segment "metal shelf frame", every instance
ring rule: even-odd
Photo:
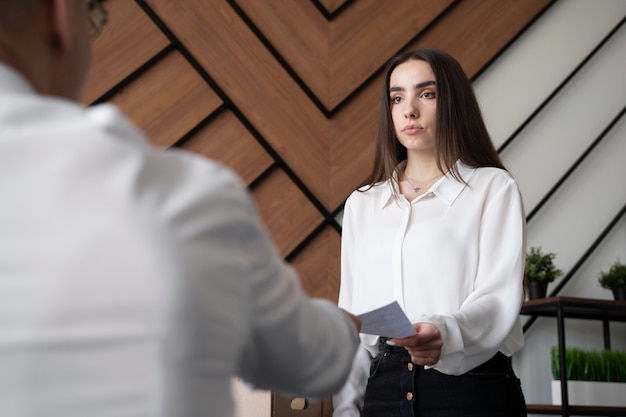
[[[525,302],[522,307],[521,314],[537,317],[555,317],[557,322],[558,346],[559,353],[562,406],[554,405],[531,404],[527,406],[528,412],[534,414],[546,414],[567,416],[580,415],[626,416],[626,407],[584,406],[569,405],[566,369],[566,357],[565,318],[594,320],[601,321],[603,326],[604,345],[605,349],[610,349],[611,343],[609,322],[626,322],[626,301],[617,301],[555,296]]]

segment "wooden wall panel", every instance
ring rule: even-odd
[[[325,107],[329,112],[350,94],[385,62],[390,54],[400,49],[451,4],[453,0],[430,0],[395,2],[388,2],[377,0],[360,0],[331,22],[325,20],[311,2],[302,1],[287,2],[272,0],[240,2],[240,6],[245,14],[261,31]]]
[[[305,290],[310,296],[326,298],[330,299],[336,302],[336,288],[326,279],[330,266],[330,262],[334,262],[337,258],[332,258],[328,256],[335,250],[333,243],[339,240],[339,234],[330,227],[326,227],[321,233],[311,240],[305,251],[300,252],[291,262],[292,266],[296,269],[301,278]]]
[[[217,109],[222,103],[221,99],[216,95],[200,76],[178,52],[174,51],[166,55],[140,77],[112,97],[111,102],[119,106],[137,124],[143,127],[154,146],[167,147],[172,145],[202,120]]]
[[[453,0],[413,0],[397,1],[359,0],[351,7],[347,9],[331,23],[329,43],[330,42],[331,58],[328,82],[329,100],[331,107],[335,107],[381,67],[391,57],[447,9]]]
[[[87,82],[87,87],[82,101],[89,104],[104,94],[169,45],[169,41],[158,28],[134,1],[108,0],[105,5],[109,16],[105,29],[94,41],[94,50],[91,70]]]
[[[219,161],[233,169],[248,186],[264,172],[272,166],[273,162],[271,157],[245,127],[239,121],[231,111],[224,111],[215,118],[211,123],[204,127],[181,146],[185,149]]]
[[[373,165],[375,136],[382,91],[382,76],[378,76],[375,82],[369,83],[356,94],[353,100],[349,101],[334,118],[329,134],[331,140],[329,144],[330,172],[330,202],[332,206],[337,206],[343,203],[349,194],[359,186],[370,172]]]
[[[447,50],[459,60],[470,77],[479,73],[532,21],[552,4],[553,0],[403,0],[389,2],[377,0],[316,0],[310,1],[240,0],[107,0],[104,4],[111,16],[100,37],[94,43],[94,65],[88,79],[84,102],[89,104],[102,97],[119,105],[158,147],[177,146],[218,160],[234,169],[250,187],[260,213],[281,255],[292,262],[307,293],[337,301],[340,276],[340,233],[334,217],[351,191],[363,181],[371,167],[384,62],[405,47],[432,46]]]
[[[348,4],[351,0],[319,0],[319,2],[329,15],[330,14],[331,14],[338,10],[339,8]]]
[[[238,2],[246,17],[250,19],[282,57],[294,70],[297,75],[316,96],[323,99],[327,96],[328,76],[328,68],[330,60],[328,39],[329,23],[312,2],[304,1],[292,1],[288,2],[278,0],[253,2],[255,1]]]
[[[148,0],[148,4],[196,59],[230,99],[273,148],[279,151],[280,155],[321,201],[328,202],[328,161],[326,144],[327,126],[329,122],[315,106],[282,66],[274,58],[252,31],[226,2],[220,1],[191,0],[176,2],[165,0]]]
[[[301,242],[308,236],[323,219],[321,215],[306,197],[282,171],[276,170],[269,175],[260,185],[253,190],[253,194],[257,202],[262,219],[269,230],[281,254],[286,256]],[[299,215],[291,215],[292,211]]]

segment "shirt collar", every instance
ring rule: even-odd
[[[443,181],[442,181],[433,189],[433,193],[447,204],[451,206],[466,186],[476,169],[476,168],[465,165],[458,161],[457,160],[456,167],[461,178],[465,183],[454,178],[450,172],[447,173]]]
[[[466,186],[466,184],[454,178],[449,171],[443,179],[439,180],[436,185],[432,190],[433,194],[443,201],[450,207]],[[381,201],[380,199],[381,208],[385,207],[400,197],[399,191],[397,188],[397,171],[393,173],[393,178],[381,184],[383,188],[381,194]],[[467,183],[475,171],[475,168],[463,164],[457,160],[456,167],[461,178]],[[403,161],[398,167],[401,168],[401,165],[407,163]]]
[[[21,93],[34,93],[34,89],[26,78],[16,70],[0,60],[0,91],[11,91]]]

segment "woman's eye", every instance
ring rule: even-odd
[[[391,102],[394,104],[400,103],[402,99],[401,97],[397,96],[391,98]]]
[[[422,93],[421,97],[427,98],[428,99],[435,98],[435,93],[430,91],[425,91],[427,92]]]

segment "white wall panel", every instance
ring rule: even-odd
[[[601,40],[626,14],[626,0],[604,0],[600,1],[576,0],[561,0],[556,3],[498,59],[473,83],[481,104],[488,127],[497,146],[501,145]]]
[[[543,246],[547,249],[558,252],[556,264],[567,272],[577,261],[626,202],[626,186],[624,182],[624,168],[626,153],[626,116],[612,129],[602,142],[536,216],[528,223],[528,245]],[[626,252],[623,258],[626,262]]]
[[[571,72],[626,15],[626,0],[587,1],[583,0],[561,0],[556,3],[473,83],[496,147],[505,142]],[[626,28],[622,28],[541,112],[502,153],[503,159],[519,183],[529,213],[626,104]],[[625,170],[626,162],[626,119],[622,118],[611,130],[604,139],[528,224],[528,244],[556,253],[556,265],[568,273],[626,202]],[[550,348],[557,343],[555,319],[541,318],[527,331],[525,348],[514,357],[514,367],[521,380],[528,403],[550,403]],[[626,260],[626,219],[622,219],[562,290],[559,295],[591,298],[612,299],[612,294],[597,284],[597,275],[617,259]],[[602,349],[603,343],[601,323],[585,320],[567,320],[566,325],[566,341],[569,346]],[[613,348],[626,349],[626,323],[611,324]],[[550,292],[556,286],[557,282],[548,287]]]
[[[519,135],[512,144],[503,151],[502,156],[506,165],[517,179],[524,198],[527,211],[530,212],[536,205],[622,109],[626,104],[626,24],[620,29],[587,64]]]

